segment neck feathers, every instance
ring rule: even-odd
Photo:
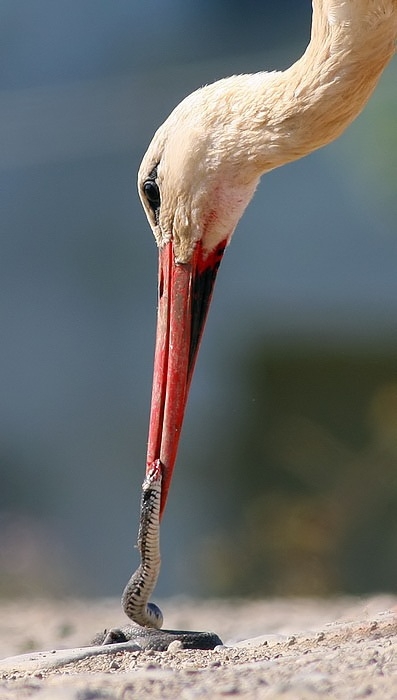
[[[397,32],[397,0],[351,0],[347,2],[332,0],[314,0],[311,40],[304,55],[285,72],[264,75],[264,100],[272,105],[262,125],[262,148],[259,148],[257,166],[264,172],[289,161],[295,160],[328,143],[337,138],[362,110],[373,91],[384,69],[394,55]],[[256,134],[257,145],[261,140]]]

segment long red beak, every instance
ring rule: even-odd
[[[204,255],[200,241],[198,242],[190,262],[182,264],[174,261],[173,245],[171,240],[159,250],[159,277],[157,326],[152,395],[147,456],[147,473],[155,462],[160,460],[162,471],[161,517],[165,506],[176,457],[190,384],[218,269],[225,247],[224,241],[210,254]]]

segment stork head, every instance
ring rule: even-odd
[[[260,176],[252,166],[249,151],[243,152],[241,105],[236,111],[236,120],[224,89],[224,80],[197,91],[184,100],[157,131],[140,166],[138,177],[139,193],[159,249],[159,283],[157,332],[147,462],[147,470],[159,460],[162,467],[162,512],[164,507],[174,465],[189,387],[217,272],[225,248],[242,213],[254,191]]]
[[[254,192],[259,176],[253,167],[250,141],[238,83],[242,76],[219,81],[194,92],[181,102],[157,131],[144,157],[138,173],[138,189],[145,211],[159,247],[172,240],[176,263],[186,263],[191,259],[196,243],[201,241],[203,251],[208,254],[221,242],[225,245],[230,239],[237,223]]]

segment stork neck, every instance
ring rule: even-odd
[[[394,54],[397,31],[397,0],[353,0],[346,2],[331,0],[314,0],[311,40],[303,56],[286,71],[272,74],[271,81],[264,79],[265,101],[269,90],[273,90],[277,99],[271,100],[272,108],[267,115],[264,130],[271,135],[265,136],[263,153],[258,153],[262,172],[301,157],[337,138],[361,111],[374,89],[382,72]]]

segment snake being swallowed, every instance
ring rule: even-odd
[[[140,522],[138,536],[138,547],[141,558],[141,564],[129,580],[122,595],[122,607],[127,616],[135,623],[141,626],[158,629],[162,627],[163,617],[161,610],[157,605],[148,601],[155,587],[159,575],[161,562],[160,547],[160,525],[159,521],[161,494],[161,485],[162,477],[160,460],[156,460],[149,470],[143,483],[142,489]]]
[[[141,563],[129,580],[122,594],[122,608],[133,624],[127,625],[121,628],[113,628],[97,638],[96,642],[100,644],[109,644],[133,642],[143,649],[166,650],[172,641],[178,640],[184,649],[212,649],[223,642],[213,633],[178,630],[162,630],[163,616],[159,607],[149,601],[158,579],[161,564],[160,545],[160,513],[162,469],[160,460],[156,460],[148,470],[142,488],[140,521],[137,544],[140,553]]]

